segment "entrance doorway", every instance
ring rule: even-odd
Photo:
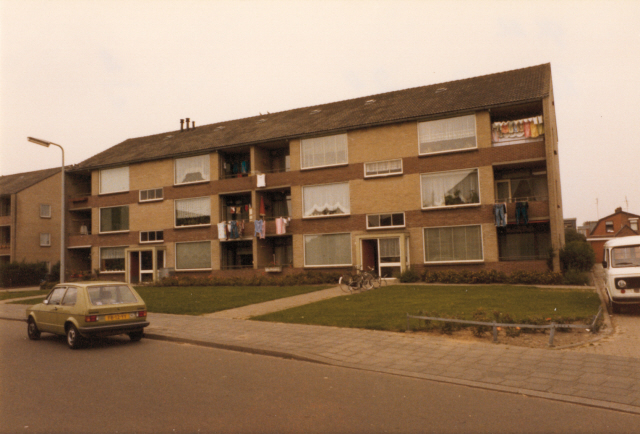
[[[165,267],[165,250],[155,250],[143,250],[129,251],[129,266],[128,268],[129,282],[135,284],[145,282],[151,282],[155,281],[155,273],[160,269]],[[155,267],[154,264],[154,256],[155,258]]]
[[[362,239],[361,245],[363,270],[369,271],[371,269],[375,270],[375,273],[383,277],[391,277],[402,272],[400,237],[384,237],[386,238]]]

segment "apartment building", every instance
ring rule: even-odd
[[[596,222],[593,227],[587,235],[587,240],[591,245],[594,250],[596,262],[603,262],[603,252],[604,244],[608,241],[615,238],[640,235],[639,223],[640,219],[640,215],[635,214],[623,211],[621,207],[618,207],[613,214],[604,217]]]
[[[60,168],[49,169],[4,176],[0,176],[0,264],[12,262],[45,262],[50,266],[59,261],[60,253],[60,207],[61,187]]]
[[[558,142],[550,64],[544,65],[197,127],[190,119],[180,121],[180,130],[127,140],[73,167],[69,173],[69,259],[69,268],[100,271],[101,277],[137,282],[154,280],[168,270],[190,275],[284,273],[306,270],[343,270],[355,266],[371,267],[387,276],[408,269],[451,269],[545,270],[550,248],[556,251],[565,243],[557,146]]]

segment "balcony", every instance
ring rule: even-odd
[[[522,105],[500,108],[492,110],[491,115],[491,137],[493,146],[502,146],[543,141],[545,132],[544,118],[541,104],[537,102]]]
[[[251,173],[251,161],[249,149],[244,149],[243,149],[220,152],[220,174],[219,178],[221,179],[239,178],[248,177]]]

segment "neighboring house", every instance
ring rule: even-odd
[[[408,269],[447,269],[545,270],[550,248],[557,251],[565,244],[557,143],[557,132],[550,64],[522,69],[197,127],[187,120],[180,130],[127,140],[72,167],[69,176],[79,195],[69,194],[69,269],[100,270],[101,277],[137,282],[154,280],[169,269],[188,275],[250,275],[267,271],[344,270],[354,266],[372,267],[387,275]],[[496,227],[495,204],[506,207],[507,225]],[[516,208],[529,218],[516,223]],[[254,236],[264,222],[264,237]],[[228,235],[219,223],[226,223],[232,229]],[[236,225],[244,226],[244,232],[236,237]]]
[[[588,237],[591,232],[595,227],[598,222],[596,221],[585,221],[581,227],[580,225],[577,229],[578,232],[586,237]]]
[[[55,168],[31,172],[0,176],[0,263],[19,262],[45,262],[49,267],[60,260],[60,216],[61,189],[60,168]]]
[[[640,235],[639,226],[640,216],[638,215],[623,211],[619,206],[615,211],[615,213],[598,220],[594,228],[589,233],[587,240],[592,246],[594,250],[596,258],[596,262],[602,262],[603,258],[603,249],[605,242],[615,238],[627,236]]]
[[[570,229],[576,231],[577,231],[577,219],[575,218],[567,218],[569,219],[564,219],[564,226],[565,230],[569,230]]]

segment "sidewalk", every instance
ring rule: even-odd
[[[151,325],[145,330],[148,338],[193,344],[310,361],[344,367],[424,379],[563,401],[640,414],[640,359],[627,357],[583,353],[570,350],[557,351],[458,341],[432,336],[329,327],[236,320],[215,317],[173,315],[150,313],[149,318]],[[0,304],[0,319],[24,320],[25,305]]]

